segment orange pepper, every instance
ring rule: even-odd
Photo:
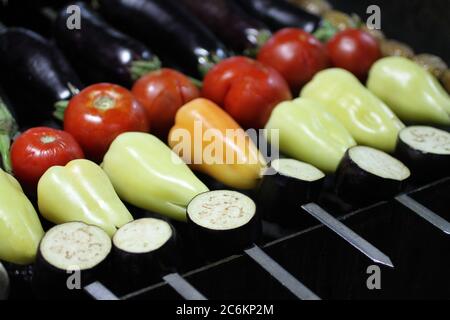
[[[226,112],[213,102],[201,98],[192,101],[185,105],[177,112],[174,125],[169,134],[169,144],[175,153],[179,155],[192,169],[203,173],[230,187],[237,189],[251,189],[256,187],[266,164],[265,160],[250,137]]]

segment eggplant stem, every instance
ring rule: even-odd
[[[131,75],[133,80],[137,80],[146,74],[161,69],[161,62],[158,57],[154,57],[153,59],[146,61],[148,60],[141,60],[133,61],[130,69]]]
[[[12,169],[10,157],[10,152],[11,140],[18,130],[17,124],[15,120],[10,113],[2,99],[0,97],[0,152],[2,160],[3,166],[6,172],[11,173]]]
[[[61,121],[64,121],[64,115],[69,103],[69,101],[63,100],[56,102],[54,106],[55,110],[53,114],[53,116],[57,119]]]
[[[332,38],[338,33],[338,29],[333,26],[329,21],[325,20],[324,20],[321,25],[313,34],[314,36],[322,42],[326,42],[330,40]]]

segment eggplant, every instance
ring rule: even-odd
[[[340,164],[336,173],[336,184],[335,186],[337,195],[349,203],[357,205],[364,205],[375,202],[389,199],[402,192],[411,175],[410,169],[401,162],[388,154],[384,152],[373,148],[362,146],[356,146],[348,150]]]
[[[277,31],[281,29],[291,27],[300,28],[307,32],[311,33],[317,30],[321,24],[321,18],[317,16],[307,12],[286,0],[232,0],[235,1],[251,15],[259,19],[268,25],[273,31]]]
[[[201,77],[216,63],[229,56],[226,48],[199,20],[194,17],[176,1],[170,0],[99,0],[99,9],[102,14],[115,25],[120,26],[126,32],[138,38],[149,46],[161,56],[167,56],[172,59],[188,72],[191,76]]]
[[[80,80],[64,56],[52,43],[33,31],[20,28],[10,28],[0,33],[0,80],[16,111],[19,123],[23,126],[36,126],[46,120],[50,119],[56,103],[70,100],[82,87]]]
[[[55,23],[55,36],[56,42],[70,60],[83,79],[85,83],[113,82],[130,88],[136,79],[147,73],[161,68],[161,64],[158,58],[142,43],[115,29],[87,5],[81,2],[77,2],[72,5],[80,6],[82,28],[70,30],[66,25],[71,14],[67,10],[72,4],[63,8],[59,11]]]
[[[140,289],[158,281],[166,274],[174,272],[178,263],[175,258],[177,254],[177,239],[175,229],[167,222],[159,219],[151,218],[145,218],[133,221],[120,228],[113,237],[112,264],[115,282],[128,292]]]
[[[263,217],[266,221],[276,223],[282,226],[287,227],[298,226],[302,221],[300,211],[301,205],[316,201],[319,197],[321,191],[326,177],[324,173],[310,164],[291,159],[278,159],[271,162],[270,166],[266,171],[258,191],[257,200],[257,204],[261,211]]]
[[[7,300],[9,295],[9,289],[10,285],[9,276],[6,270],[0,261],[0,301],[3,300]]]
[[[230,48],[236,52],[241,53],[245,53],[249,55],[256,55],[258,50],[269,38],[271,33],[263,23],[251,17],[245,12],[235,2],[228,0],[216,0],[212,1],[198,0],[180,0],[190,11],[194,15],[211,30]]]
[[[11,141],[18,132],[18,125],[15,119],[15,114],[14,110],[11,105],[2,88],[0,88],[0,149],[1,163],[0,168],[4,169],[6,172],[11,173],[12,171],[10,155],[10,151]]]
[[[72,222],[56,226],[49,230],[43,238],[40,244],[38,252],[33,280],[33,287],[37,297],[43,299],[52,299],[54,298],[63,299],[79,297],[82,292],[82,288],[97,280],[99,276],[107,270],[108,259],[107,258],[112,248],[111,240],[107,233],[98,227],[89,225],[79,222]]]
[[[197,248],[199,256],[207,261],[214,261],[238,253],[254,244],[259,239],[261,232],[261,222],[256,210],[256,205],[252,199],[245,195],[236,191],[222,190],[218,190],[199,194],[188,204],[187,211],[188,227],[190,231],[194,247]]]
[[[407,165],[412,170],[413,178],[422,183],[429,182],[446,177],[450,176],[450,133],[436,128],[425,126],[412,126],[404,129],[400,132],[395,153],[396,157]]]

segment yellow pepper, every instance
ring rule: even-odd
[[[358,144],[364,145],[380,149],[389,152],[393,152],[395,148],[399,132],[405,126],[389,108],[386,104],[379,99],[362,85],[356,77],[349,72],[342,69],[328,69],[318,73],[310,83],[305,86],[301,93],[301,97],[316,100],[325,106],[327,110],[332,114],[346,127]]]
[[[186,208],[188,204],[196,195],[208,191],[207,187],[196,177],[185,163],[162,142],[153,135],[142,133],[124,133],[116,138],[104,158],[103,168],[108,175],[120,197],[134,206],[181,221],[186,221]]]
[[[257,186],[262,172],[266,164],[264,159],[251,139],[241,127],[222,109],[211,101],[204,99],[197,99],[185,105],[177,112],[175,124],[169,135],[169,144],[176,153],[183,157],[192,169],[206,174],[228,186],[238,189],[251,189]]]
[[[82,222],[100,227],[111,236],[115,233],[117,229],[133,220],[133,217],[125,206],[120,200],[106,174],[97,164],[87,160],[75,160],[68,163],[65,167],[55,166],[49,169],[41,178],[38,185],[38,203],[41,214],[48,220],[56,224],[77,221]]]
[[[300,98],[290,102],[284,102],[280,104],[275,108],[265,129],[270,130],[279,130],[279,148],[281,152],[291,157],[311,164],[326,172],[334,172],[337,168],[347,149],[357,144],[350,134],[341,123],[318,102],[304,98]],[[267,138],[270,141],[271,136],[267,130]]]
[[[402,120],[417,123],[445,125],[450,125],[450,98],[446,91],[440,84],[437,79],[423,68],[415,63],[405,58],[399,57],[391,57],[382,59],[375,63],[370,72],[368,82],[368,88],[376,95],[391,107],[392,109]]]
[[[23,192],[17,180],[0,169],[0,260],[22,265],[30,264],[34,261],[37,251],[39,243],[44,234],[44,232],[35,209]]]

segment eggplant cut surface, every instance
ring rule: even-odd
[[[338,168],[336,175],[336,193],[344,200],[354,204],[367,204],[376,201],[386,200],[396,195],[402,191],[411,175],[411,171],[401,162],[388,154],[384,152],[373,148],[362,146],[358,146],[349,149],[346,153]]]

